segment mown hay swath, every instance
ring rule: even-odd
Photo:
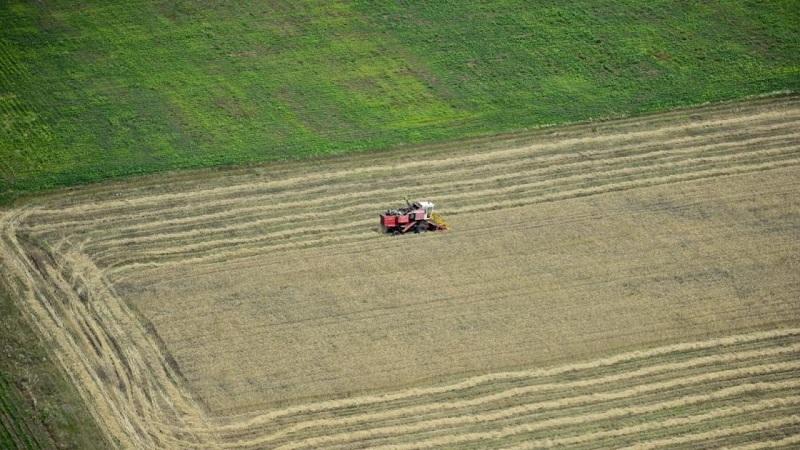
[[[182,174],[86,187],[33,200],[1,213],[0,255],[4,278],[112,440],[123,447],[320,448],[475,446],[528,448],[553,445],[651,446],[712,443],[748,446],[760,440],[789,445],[796,440],[800,341],[798,256],[800,137],[800,99],[784,96],[590,125],[583,125],[377,155],[332,159],[326,164],[300,162],[211,174]],[[377,233],[375,214],[407,195],[434,199],[455,229],[450,233],[390,238]]]

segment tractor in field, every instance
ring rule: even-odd
[[[430,202],[424,201],[415,202],[411,203],[406,200],[407,206],[403,208],[386,210],[384,213],[380,214],[380,224],[381,228],[384,232],[396,235],[410,232],[419,233],[429,231],[444,231],[448,229],[448,225],[440,215],[434,212],[434,204]]]

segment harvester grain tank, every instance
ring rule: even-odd
[[[407,206],[403,208],[386,210],[384,213],[380,214],[380,226],[384,232],[394,234],[403,234],[409,232],[419,233],[429,231],[443,231],[448,229],[447,224],[439,214],[434,212],[434,204],[426,201],[420,201],[412,203],[407,202]]]

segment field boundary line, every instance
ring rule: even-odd
[[[739,146],[784,137],[797,136],[791,123],[782,122],[778,124],[771,123],[753,128],[760,131],[769,130],[787,130],[786,134],[757,137],[742,140],[726,141],[714,144],[691,145],[696,141],[705,142],[718,138],[730,137],[732,133],[728,130],[716,130],[710,133],[693,136],[686,136],[657,141],[649,143],[636,142],[601,150],[590,150],[567,154],[561,153],[547,154],[536,157],[539,161],[552,163],[548,167],[559,167],[559,162],[576,160],[582,162],[602,161],[596,158],[586,161],[589,156],[599,156],[620,151],[641,149],[648,153],[662,151],[652,149],[679,144],[685,153],[700,148],[716,148],[730,146]],[[495,166],[504,167],[518,165],[519,159],[514,159],[463,168],[463,165],[454,164],[453,170],[447,170],[447,174],[466,173]],[[163,215],[165,211],[180,211],[193,208],[193,205],[174,205],[145,211],[136,212],[136,217],[145,217]],[[61,222],[54,224],[42,224],[31,227],[32,230],[51,229],[55,227],[70,226],[93,223],[92,219],[82,219],[77,221]],[[328,189],[328,185],[314,185],[302,191],[293,190],[288,194],[280,194],[284,196],[293,196],[302,197],[306,193],[324,192]],[[236,216],[254,207],[242,207],[233,209],[229,208],[215,213],[208,214],[207,217],[221,217]],[[214,200],[216,205],[221,206],[241,203],[242,196]],[[58,215],[65,215],[64,210],[44,207],[39,209],[43,215],[53,214]],[[251,182],[241,184],[247,186],[257,186],[259,182]],[[347,185],[361,186],[364,182],[351,182]],[[391,166],[386,166],[383,170],[390,171],[396,170]],[[258,208],[271,210],[261,204]],[[265,195],[256,193],[247,197]],[[678,149],[673,149],[671,153],[679,153]],[[441,169],[437,169],[437,173],[442,173]],[[282,205],[288,204],[284,201]]]
[[[678,130],[683,130],[741,123],[766,118],[777,118],[786,116],[786,111],[781,110],[755,113],[750,115],[736,115],[725,119],[711,120],[695,123],[672,125],[650,130],[646,129],[632,132],[598,136],[587,138],[579,138],[561,139],[556,142],[545,144],[536,144],[462,156],[461,161],[487,161],[499,155],[503,156],[522,154],[546,148],[553,149],[568,147],[580,142],[603,142],[612,141],[622,135],[627,139],[649,138]],[[189,194],[185,193],[161,194],[142,197],[138,199],[112,200],[100,205],[65,207],[58,212],[75,211],[85,213],[96,210],[102,210],[117,206],[124,206],[128,207],[142,203],[155,203],[169,199],[183,199],[195,197],[207,197],[209,193],[229,192],[234,193],[246,192],[256,186],[290,186],[294,183],[307,181],[311,178],[323,180],[329,180],[341,176],[372,172],[378,170],[386,170],[382,167],[363,167],[355,169],[331,173],[315,177],[301,176],[288,179],[247,184],[245,189],[238,185],[194,191]],[[404,170],[434,165],[438,163],[446,163],[448,159],[430,159],[432,160],[406,162],[392,166],[393,170]],[[797,112],[798,107],[789,108]]]

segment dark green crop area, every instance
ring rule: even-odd
[[[800,90],[800,0],[648,1],[352,1],[115,1],[3,1],[0,7],[0,197],[125,175],[183,168],[238,164],[373,150],[515,130],[544,125],[641,113],[780,90]]]

